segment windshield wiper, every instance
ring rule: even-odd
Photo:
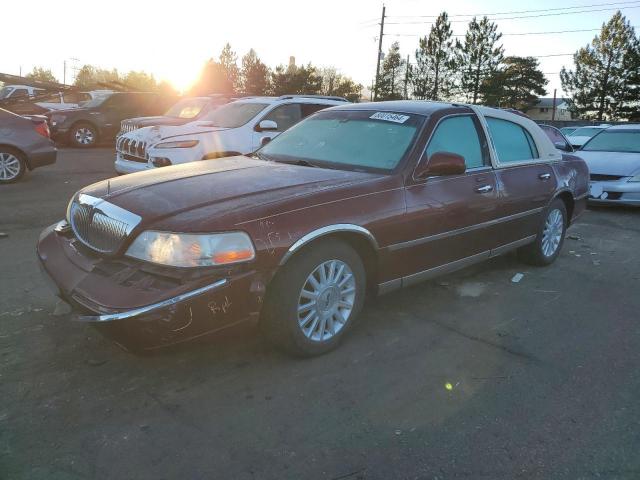
[[[303,166],[314,167],[318,167],[318,165],[312,163],[307,160],[301,159],[297,159],[295,160],[273,160],[279,163],[280,163]]]

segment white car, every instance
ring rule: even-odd
[[[577,149],[581,147],[588,141],[593,137],[602,131],[610,127],[610,125],[603,124],[596,126],[589,126],[581,127],[577,129],[569,135],[567,137],[572,146]]]
[[[117,138],[115,168],[118,173],[131,173],[159,167],[250,153],[256,150],[265,142],[275,137],[304,118],[320,110],[333,106],[346,104],[347,100],[337,97],[287,95],[279,97],[247,97],[222,106],[197,121],[178,126],[161,126],[145,127],[124,134]]]

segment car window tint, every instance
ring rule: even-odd
[[[14,90],[11,96],[12,98],[27,97],[28,95],[28,91],[25,89],[20,88]]]
[[[482,150],[476,127],[471,116],[466,115],[447,118],[441,121],[437,127],[431,139],[427,148],[427,153],[428,157],[437,152],[449,152],[457,154],[464,157],[467,168],[479,167],[484,165]]]
[[[276,122],[278,126],[278,131],[282,132],[286,130],[302,119],[300,104],[286,104],[276,108],[266,115],[262,120],[271,120]]]
[[[314,104],[301,104],[302,114],[302,118],[305,118],[310,115],[318,111],[322,110],[331,106],[332,105]]]
[[[505,120],[487,117],[487,122],[490,134],[500,162],[505,163],[529,160],[538,157],[538,153],[531,135],[523,128],[518,124]]]
[[[553,127],[545,125],[541,125],[541,128],[554,145],[558,144],[562,144],[566,148],[570,147],[562,134],[561,131]]]

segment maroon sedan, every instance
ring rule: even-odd
[[[75,308],[77,320],[93,323],[127,347],[148,349],[185,341],[250,320],[258,321],[269,340],[297,354],[316,355],[332,349],[353,325],[367,294],[382,294],[518,248],[523,259],[538,266],[551,264],[560,253],[566,229],[585,208],[589,170],[580,158],[560,153],[537,125],[527,118],[496,109],[441,103],[402,101],[341,106],[319,112],[276,138],[252,156],[241,156],[186,164],[99,182],[78,192],[69,203],[67,218],[43,231],[37,249],[40,262],[56,287],[57,294]]]

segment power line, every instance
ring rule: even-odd
[[[627,7],[586,10],[571,12],[549,13],[544,14],[530,15],[511,17],[492,18],[491,21],[508,20],[515,20],[533,18],[537,18],[555,16],[570,15],[586,13],[593,13],[605,11],[640,8],[640,4],[636,6],[631,6]],[[425,24],[434,23],[431,21],[409,21],[405,22],[388,22],[387,25],[398,25],[421,24]],[[450,23],[466,23],[470,20],[450,20]]]
[[[532,32],[506,33],[502,33],[502,36],[521,36],[538,35],[559,34],[572,33],[585,32],[600,31],[601,27],[598,28],[570,30],[554,31]],[[426,34],[410,34],[390,33],[384,34],[388,36],[403,37],[424,37]],[[467,34],[453,34],[452,37],[463,37]],[[640,28],[634,25],[633,28]]]
[[[637,4],[638,0],[630,1],[608,3],[604,3],[584,5],[579,5],[571,7],[564,7],[540,9],[514,11],[502,12],[486,13],[464,14],[455,14],[449,15],[449,18],[461,17],[466,16],[470,17],[475,16],[487,16],[504,15],[556,11],[563,10],[568,10],[584,8],[588,8],[602,6],[609,6],[620,5]],[[400,15],[398,16],[388,16],[388,18],[437,18],[439,15]],[[571,13],[570,11],[565,13]]]

